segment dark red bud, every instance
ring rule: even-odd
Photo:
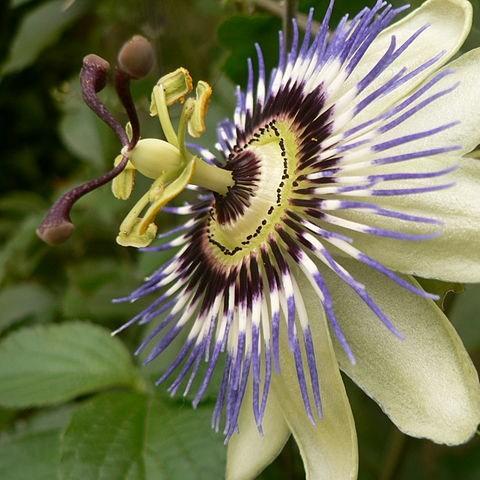
[[[134,79],[139,79],[145,77],[151,70],[154,64],[155,58],[153,47],[149,41],[144,37],[139,35],[135,35],[123,45],[118,55],[118,65],[120,69]]]

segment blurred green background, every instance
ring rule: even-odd
[[[120,480],[207,480],[223,479],[225,452],[222,436],[212,433],[209,425],[215,390],[195,413],[187,401],[167,398],[162,389],[153,389],[150,378],[165,366],[165,358],[149,369],[139,367],[132,354],[144,331],[136,327],[113,339],[108,334],[141,309],[141,304],[112,305],[111,298],[126,294],[167,257],[157,254],[140,254],[115,244],[116,230],[132,202],[115,201],[107,186],[84,198],[72,212],[77,233],[62,247],[50,248],[39,242],[34,231],[50,203],[63,191],[110,168],[119,148],[113,134],[83,105],[77,83],[82,56],[95,51],[113,63],[119,46],[134,33],[142,33],[153,41],[158,61],[153,74],[134,85],[134,95],[142,116],[142,136],[159,135],[157,121],[148,117],[149,93],[156,78],[182,65],[188,68],[195,80],[208,80],[215,89],[208,121],[210,127],[202,142],[213,146],[215,122],[233,113],[233,85],[245,81],[246,57],[253,54],[253,40],[261,42],[270,65],[276,60],[276,34],[282,20],[252,0],[226,1],[202,0],[4,0],[0,7],[0,133],[1,137],[0,220],[0,474],[1,480]],[[450,479],[474,480],[480,478],[480,438],[462,447],[448,448],[406,437],[397,431],[376,405],[346,380],[358,428],[360,451],[360,479],[403,480]],[[429,287],[449,292],[445,307],[479,368],[480,364],[480,286],[434,285]],[[273,464],[261,475],[260,479],[303,479],[302,463],[292,440]],[[358,11],[365,2],[356,0],[338,0],[335,16]],[[480,17],[477,1],[475,27],[464,49],[480,46]],[[126,119],[111,89],[101,95],[122,122]],[[323,13],[325,1],[301,1],[298,6],[304,13],[311,4]],[[166,229],[173,220],[165,215],[160,228]]]

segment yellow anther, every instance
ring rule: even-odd
[[[157,227],[154,222],[157,215],[163,206],[181,193],[190,181],[192,177],[195,165],[195,159],[192,159],[174,180],[165,186],[165,175],[156,179],[147,193],[146,192],[129,213],[120,226],[120,231],[116,242],[123,246],[144,247],[148,246],[155,238]],[[146,208],[144,215],[140,216]]]
[[[188,129],[190,136],[198,138],[205,132],[206,128],[205,122],[212,93],[212,89],[208,83],[203,81],[199,81],[196,88],[196,99],[193,113],[188,124]]]
[[[140,229],[142,218],[137,218],[131,230],[127,233],[120,231],[116,239],[118,244],[124,246],[130,246],[138,248],[147,247],[156,237],[157,230],[157,226],[153,223],[149,224],[147,230],[141,234]]]
[[[135,181],[135,167],[129,160],[125,168],[118,176],[113,179],[111,186],[113,195],[118,199],[123,200],[127,200],[130,196],[134,187]],[[118,155],[114,162],[114,166],[116,166],[122,161],[123,155]]]
[[[169,106],[179,101],[183,103],[186,96],[193,90],[193,81],[188,71],[184,68],[180,68],[162,77],[158,80],[157,85],[162,87],[165,94],[166,105]],[[150,115],[155,116],[158,114],[157,105],[153,94],[150,109]]]
[[[155,239],[157,228],[155,224],[149,225],[141,230],[141,225],[142,219],[140,216],[142,212],[149,203],[149,194],[147,191],[135,205],[126,217],[120,226],[119,233],[116,240],[119,245],[126,246],[131,246],[139,248],[147,246]]]

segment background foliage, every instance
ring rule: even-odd
[[[81,102],[77,79],[82,56],[95,51],[113,62],[118,48],[132,34],[141,32],[154,42],[158,58],[155,74],[133,86],[136,100],[142,109],[143,135],[158,135],[156,123],[147,119],[149,89],[156,77],[184,64],[196,79],[207,79],[214,87],[214,98],[209,117],[210,129],[204,141],[212,146],[215,122],[233,112],[233,82],[244,83],[247,57],[253,53],[253,39],[261,42],[270,65],[276,60],[276,33],[282,21],[252,1],[176,0],[12,0],[0,3],[0,127],[2,147],[0,185],[0,472],[1,480],[117,480],[121,478],[132,480],[215,480],[223,478],[225,459],[223,438],[209,430],[213,395],[195,412],[187,401],[169,398],[151,385],[163,362],[151,368],[141,368],[132,353],[144,332],[137,327],[114,339],[108,334],[141,309],[141,305],[113,305],[110,299],[127,293],[164,259],[159,255],[139,254],[117,246],[113,239],[127,207],[113,199],[107,187],[88,196],[73,211],[77,232],[66,245],[51,250],[35,237],[35,229],[50,202],[64,189],[107,170],[119,148],[112,135]],[[480,479],[480,442],[478,438],[463,447],[447,448],[402,436],[369,399],[347,381],[356,420],[360,446],[360,479]],[[430,283],[430,290],[453,291],[443,304],[479,367],[480,363],[480,287],[471,285],[461,294],[462,287]],[[303,479],[302,464],[292,441],[276,461],[261,475],[261,479]],[[337,0],[336,19],[363,6],[364,0]],[[480,46],[480,19],[477,7],[475,27],[465,48]],[[299,8],[305,12],[311,4],[323,12],[325,0],[301,0]],[[118,116],[123,114],[111,90],[104,97]],[[173,220],[162,216],[163,227]]]

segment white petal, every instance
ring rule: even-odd
[[[446,281],[467,282],[480,282],[480,160],[466,158],[457,160],[444,158],[430,158],[408,163],[401,171],[431,171],[440,170],[460,162],[460,169],[444,178],[448,184],[451,180],[456,183],[453,187],[435,192],[397,197],[365,198],[364,200],[398,211],[437,219],[444,222],[443,234],[435,239],[427,240],[408,241],[377,237],[371,234],[353,234],[356,247],[395,270],[427,278],[434,278]],[[341,214],[342,217],[375,226],[413,233],[425,233],[425,224],[410,222],[403,222],[385,217],[376,216],[363,212],[348,211]],[[401,188],[399,183],[390,183],[384,188]],[[408,188],[410,183],[404,183],[403,188]]]
[[[357,442],[354,423],[350,407],[333,349],[324,314],[316,294],[298,269],[296,277],[307,307],[315,347],[324,414],[322,419],[317,421],[317,425],[313,426],[306,414],[299,388],[295,365],[284,334],[281,339],[281,374],[273,376],[273,387],[287,423],[298,445],[304,464],[307,480],[348,480],[357,478],[358,462]]]
[[[408,292],[367,267],[353,261],[341,261],[352,275],[367,286],[368,291],[404,336],[404,340],[399,339],[391,333],[342,281],[329,272],[326,276],[334,297],[336,311],[357,359],[357,365],[351,365],[340,346],[334,345],[342,369],[370,396],[377,402],[400,430],[411,436],[428,438],[436,442],[453,445],[466,442],[475,432],[480,419],[480,386],[477,373],[459,337],[446,317],[432,301],[423,299]]]
[[[264,436],[259,434],[254,418],[251,399],[252,389],[250,381],[241,409],[239,419],[239,433],[233,435],[228,445],[227,455],[226,480],[253,480],[277,457],[290,436],[290,431],[284,419],[276,398],[275,392],[270,391],[263,424]]]
[[[409,72],[414,70],[441,52],[446,51],[442,58],[389,95],[388,100],[376,101],[356,118],[353,124],[360,123],[369,117],[375,115],[385,108],[390,103],[403,96],[442,65],[446,63],[459,49],[465,40],[471,28],[472,22],[472,5],[466,0],[428,0],[419,8],[381,33],[373,43],[360,63],[345,84],[345,90],[352,87],[368,73],[388,49],[392,36],[395,35],[398,46],[412,36],[417,30],[426,25],[430,25],[398,59],[370,85],[362,95],[362,98],[373,92],[396,74],[402,67],[407,67]]]
[[[423,131],[458,120],[459,124],[435,135],[395,147],[394,154],[398,154],[420,150],[457,145],[463,148],[458,151],[459,155],[470,152],[480,144],[480,49],[475,49],[465,54],[445,67],[445,69],[454,70],[454,73],[444,78],[431,91],[421,99],[459,83],[455,90],[440,98],[421,110],[404,122],[381,137],[382,142],[401,136]]]

